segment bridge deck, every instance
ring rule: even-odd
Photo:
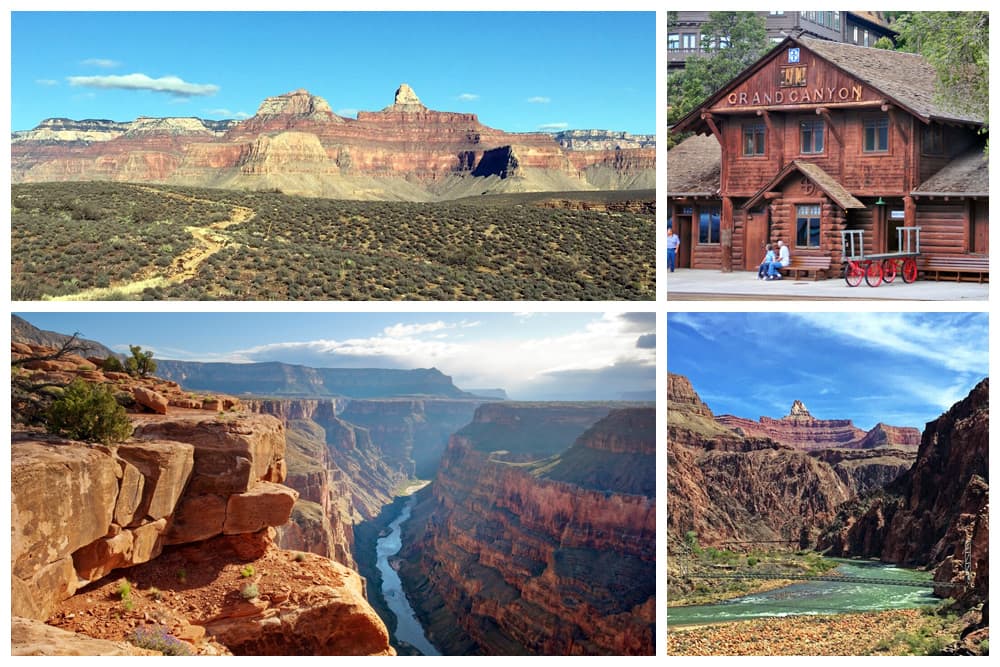
[[[825,581],[852,583],[863,583],[881,585],[906,586],[924,588],[962,588],[966,585],[962,583],[940,582],[917,580],[886,579],[875,577],[867,577],[824,575],[785,574],[771,573],[757,573],[727,574],[719,573],[717,574],[688,574],[688,578],[711,579],[769,579],[774,580],[785,579],[792,580]]]

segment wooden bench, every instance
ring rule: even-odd
[[[831,267],[831,258],[828,256],[819,257],[815,256],[796,256],[790,259],[790,265],[778,269],[782,276],[795,278],[800,274],[804,274],[813,273],[813,280],[819,279],[821,273],[827,273]]]
[[[957,255],[941,254],[939,255],[923,255],[918,258],[918,267],[926,279],[933,277],[935,281],[941,280],[970,281],[974,280],[980,283],[989,282],[989,257],[985,255]]]

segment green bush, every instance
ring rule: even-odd
[[[46,423],[48,430],[78,440],[107,443],[123,441],[132,434],[133,427],[124,410],[116,401],[110,387],[90,384],[78,378],[64,390],[61,396],[53,402],[46,415]]]
[[[242,577],[247,578],[251,577],[255,574],[255,570],[253,566],[249,564],[242,568],[241,567],[240,573]]]
[[[125,372],[125,369],[120,360],[116,356],[110,355],[102,362],[102,371],[117,372]]]
[[[152,351],[143,352],[141,346],[136,346],[130,345],[129,347],[132,356],[126,359],[125,367],[127,372],[131,375],[139,377],[146,377],[156,372],[157,365],[152,359],[153,355]]]
[[[249,583],[242,587],[240,593],[243,598],[247,600],[251,600],[258,597],[259,593],[257,585],[252,583]]]

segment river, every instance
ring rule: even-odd
[[[932,595],[931,589],[886,585],[878,585],[850,582],[807,581],[714,604],[673,607],[667,609],[668,626],[716,623],[766,617],[829,614],[909,608],[933,605],[941,601]],[[931,579],[931,574],[878,563],[859,561],[839,561],[840,565],[833,572],[845,576],[874,577],[889,579]]]
[[[415,499],[411,496],[405,503],[401,512],[387,527],[388,533],[376,541],[376,565],[382,578],[381,591],[387,605],[396,616],[397,624],[394,635],[397,640],[409,644],[427,656],[437,656],[441,655],[425,636],[422,626],[416,617],[403,589],[399,575],[389,562],[390,558],[398,553],[402,547],[401,536],[401,525],[409,519]]]

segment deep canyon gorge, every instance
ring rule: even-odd
[[[444,655],[652,655],[655,651],[655,410],[650,403],[517,403],[463,392],[436,369],[370,374],[244,363],[241,393],[214,387],[212,378],[234,379],[225,369],[163,361],[163,377],[137,377],[103,369],[100,351],[52,356],[63,337],[15,321],[11,354],[18,385],[79,380],[127,395],[133,436],[118,444],[84,443],[45,433],[29,423],[30,395],[14,400],[12,490],[13,652],[64,652],[68,654],[142,654],[129,640],[137,627],[156,628],[201,654],[362,655],[414,654],[414,646],[393,636],[397,616],[387,610],[376,563],[376,542],[396,532],[402,549],[382,559],[398,574],[417,621],[434,647]],[[404,495],[419,477],[431,482],[413,496]]]

